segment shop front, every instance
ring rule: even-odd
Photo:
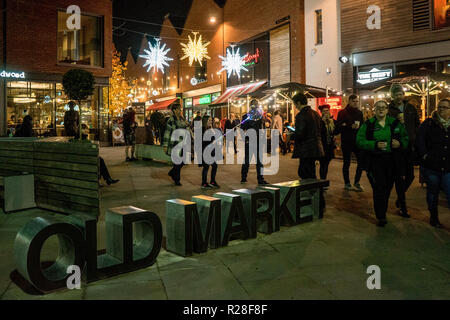
[[[209,107],[220,97],[221,93],[221,85],[220,84],[186,92],[182,94],[183,102],[183,115],[187,121],[192,121],[198,111],[203,115],[206,113],[207,114],[214,117],[218,117],[218,113],[214,111]]]
[[[18,127],[26,115],[30,115],[33,120],[33,135],[38,137],[47,136],[64,136],[64,113],[69,110],[68,105],[69,100],[65,93],[60,79],[46,75],[41,77],[33,76],[26,77],[29,79],[9,79],[4,87],[4,97],[6,121],[6,132],[8,136],[13,136],[17,127]],[[81,123],[87,125],[89,129],[89,138],[95,140],[103,142],[109,142],[109,136],[108,79],[96,79],[94,93],[86,100],[82,101],[81,106],[75,106],[76,111],[81,111]]]

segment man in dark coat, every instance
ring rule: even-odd
[[[417,133],[415,145],[419,156],[427,185],[427,201],[430,214],[430,224],[435,227],[441,228],[442,226],[438,218],[438,207],[440,188],[442,186],[447,198],[449,209],[450,207],[450,114],[450,99],[444,99],[439,102],[437,111],[434,112],[431,118],[426,119],[421,125]]]
[[[315,161],[318,160],[324,156],[324,152],[321,135],[321,119],[318,113],[310,108],[307,104],[307,98],[303,93],[299,93],[293,97],[293,101],[297,110],[299,111],[295,119],[295,142],[293,154],[293,158],[300,158],[298,174],[301,179],[316,179],[316,174]]]
[[[65,112],[64,119],[65,136],[77,136],[79,132],[79,113],[73,109],[76,107],[75,102],[71,101],[68,104],[69,110]]]
[[[401,170],[395,178],[395,185],[397,196],[396,207],[400,208],[401,216],[408,218],[411,216],[407,213],[406,202],[406,198],[405,194],[412,183],[414,179],[414,146],[416,134],[420,124],[420,120],[416,108],[405,100],[405,94],[402,86],[398,84],[393,84],[390,90],[391,92],[392,101],[389,106],[388,115],[399,120],[404,125],[409,137],[409,145],[407,150],[400,155]]]
[[[241,127],[244,131],[251,130],[255,131],[257,140],[256,149],[254,145],[251,146],[249,137],[245,136],[245,156],[244,163],[241,168],[241,184],[247,183],[247,178],[249,170],[250,163],[253,157],[257,158],[256,159],[256,166],[258,185],[267,185],[268,183],[264,178],[262,171],[263,167],[262,160],[259,156],[260,152],[259,130],[263,129],[263,123],[261,110],[257,109],[259,104],[257,100],[252,100],[250,104],[250,112],[243,116],[243,119]]]
[[[353,190],[351,183],[350,185],[349,171],[352,153],[355,154],[357,161],[357,166],[354,181],[354,188],[358,191],[363,191],[363,189],[359,182],[363,171],[361,153],[356,144],[356,136],[359,129],[362,125],[364,121],[363,113],[358,108],[359,98],[355,95],[350,95],[348,104],[345,109],[339,111],[336,123],[336,130],[335,134],[341,134],[341,147],[343,158],[343,175],[346,190]]]

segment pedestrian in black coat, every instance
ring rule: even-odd
[[[442,187],[447,197],[449,209],[450,207],[450,114],[450,99],[444,99],[439,102],[437,111],[434,112],[431,118],[426,119],[421,125],[417,133],[415,145],[419,156],[421,160],[421,166],[424,173],[427,186],[427,201],[430,214],[430,224],[435,227],[442,227],[438,217],[438,205],[440,189]]]
[[[406,202],[406,192],[414,180],[414,163],[416,162],[414,158],[414,146],[416,134],[420,124],[420,120],[416,108],[405,100],[404,87],[398,84],[393,84],[390,90],[392,99],[393,99],[389,105],[388,115],[400,121],[404,125],[409,137],[409,144],[408,149],[397,155],[401,164],[401,169],[395,177],[395,185],[397,196],[396,206],[400,209],[400,215],[409,218],[410,216],[407,211]]]
[[[354,188],[358,191],[363,191],[363,189],[359,182],[363,171],[362,160],[362,155],[356,144],[356,136],[359,129],[362,125],[364,121],[363,113],[358,109],[359,99],[357,95],[351,95],[349,98],[349,102],[345,109],[339,111],[336,124],[336,135],[341,134],[341,147],[343,158],[343,169],[342,169],[344,180],[346,190],[354,190],[350,182],[349,171],[352,153],[355,154],[357,161],[357,166],[354,181]]]
[[[310,108],[307,104],[307,98],[303,93],[299,93],[293,97],[293,101],[297,110],[299,111],[295,119],[295,141],[293,154],[293,158],[299,158],[300,160],[298,174],[301,179],[316,179],[315,161],[318,160],[324,156],[324,152],[321,135],[321,119],[318,113]]]
[[[335,122],[330,113],[330,105],[325,105],[319,106],[319,110],[321,111],[322,115],[322,133],[321,135],[322,139],[322,143],[324,150],[324,156],[320,160],[320,179],[326,180],[328,171],[329,164],[331,160],[335,158],[335,153],[334,151],[336,147],[334,135],[335,127]]]

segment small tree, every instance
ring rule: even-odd
[[[121,61],[121,57],[119,52],[113,48],[112,59],[112,75],[109,80],[110,84],[110,88],[109,92],[110,98],[110,112],[112,116],[115,116],[123,110],[127,105],[130,100],[128,96],[131,91],[131,87],[132,87],[126,77],[125,73],[127,69],[128,62],[126,60],[123,64]]]
[[[94,90],[94,84],[95,80],[92,73],[82,69],[72,69],[64,74],[62,83],[65,93],[69,99],[74,100],[78,102],[79,110],[79,126],[80,140],[82,136],[81,123],[81,101],[86,99],[93,94]]]

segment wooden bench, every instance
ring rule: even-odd
[[[15,170],[21,172],[28,172],[34,174],[34,183],[36,206],[41,208],[68,214],[75,213],[80,213],[98,217],[100,208],[99,201],[99,186],[98,182],[99,162],[99,149],[97,144],[64,141],[56,142],[45,139],[0,138],[0,165],[8,170]]]

